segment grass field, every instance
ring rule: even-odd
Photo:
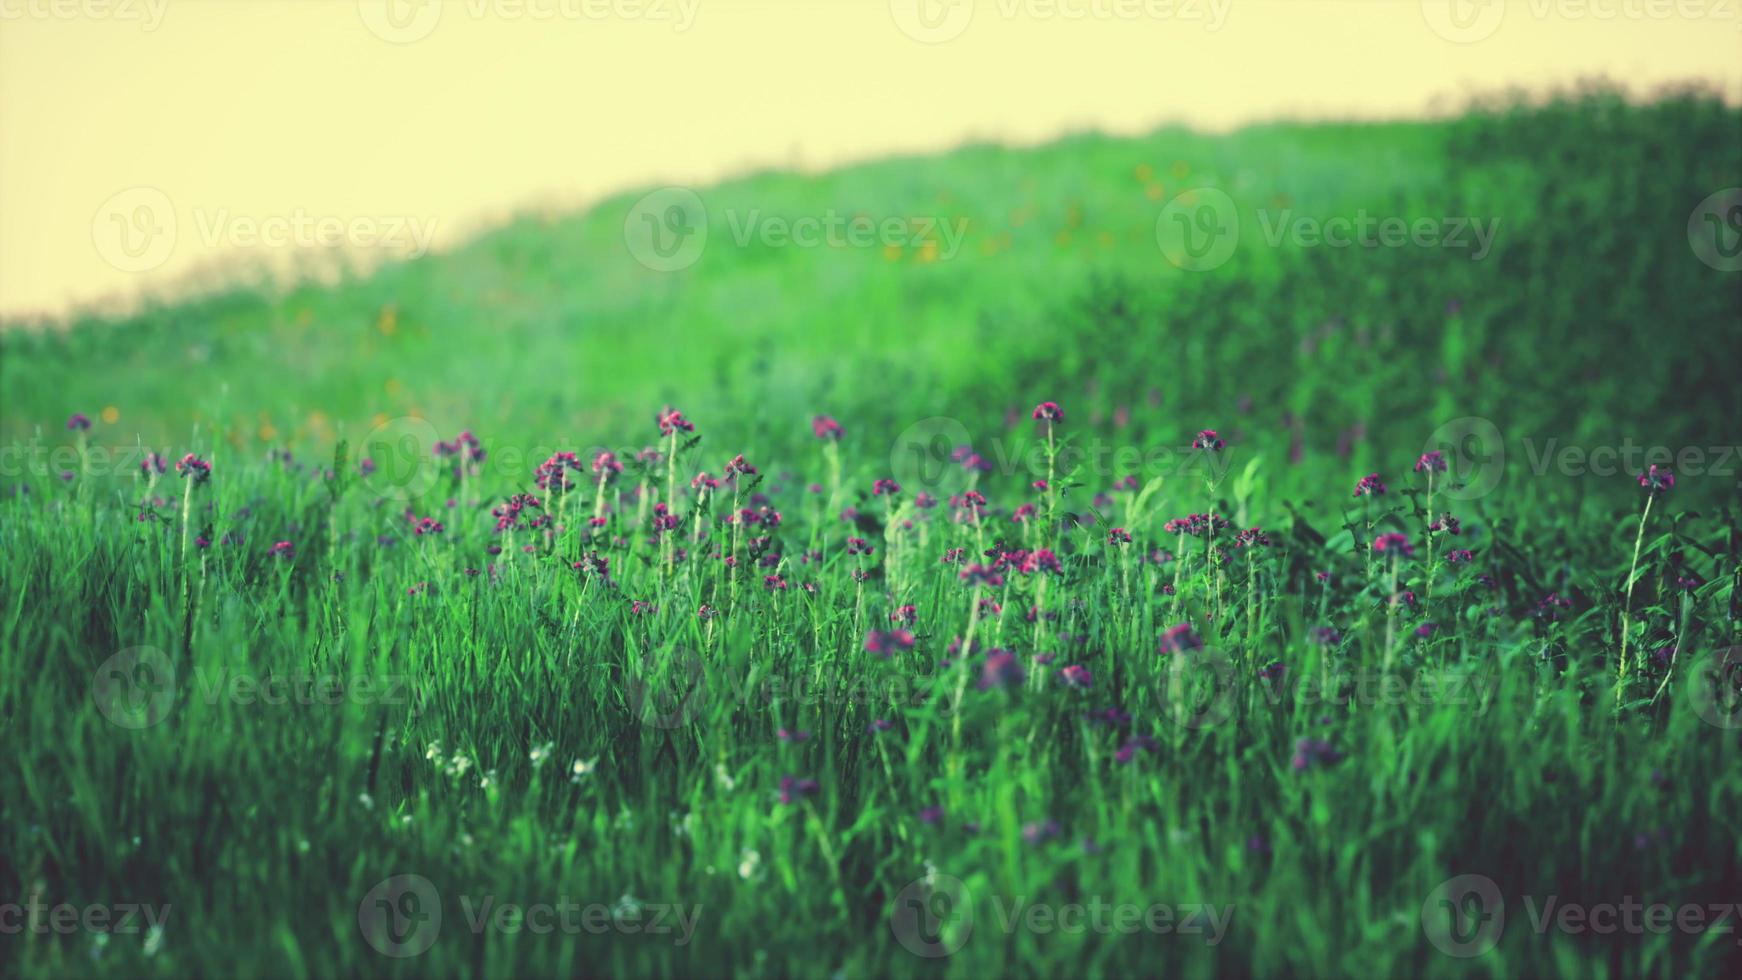
[[[0,331],[0,729],[14,759],[0,771],[0,964],[17,975],[1263,975],[1729,975],[1742,960],[1742,537],[1736,515],[1742,478],[1741,112],[1697,91],[1635,104],[1597,87],[1536,104],[1500,100],[1448,121],[1260,126],[1217,137],[1176,130],[880,161],[818,176],[758,174],[715,187],[635,191],[580,214],[528,215],[456,251],[323,284],[255,282],[138,311]]]

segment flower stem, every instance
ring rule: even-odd
[[[1643,536],[1655,494],[1648,493],[1646,502],[1638,525],[1634,550],[1626,585],[1623,610],[1621,616],[1621,641],[1616,692],[1616,705],[1620,704],[1629,667],[1628,654],[1628,644],[1630,629],[1630,610],[1640,552],[1642,551]]]
[[[1394,553],[1389,567],[1388,584],[1388,602],[1385,641],[1382,666],[1383,673],[1388,675],[1393,659],[1394,638],[1398,599],[1397,587],[1398,557]]]

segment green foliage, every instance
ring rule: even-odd
[[[1652,506],[1626,600],[1644,496],[1625,453],[1600,473],[1598,447],[1720,447],[1736,441],[1742,290],[1689,249],[1689,213],[1742,171],[1740,114],[1703,95],[1632,105],[1600,90],[1537,106],[1499,104],[1439,123],[1258,127],[1219,137],[1172,131],[866,164],[816,178],[760,174],[703,191],[711,244],[691,269],[659,274],[637,263],[621,237],[634,193],[573,217],[520,219],[459,251],[337,283],[242,290],[0,338],[0,729],[14,757],[0,775],[0,903],[169,906],[161,934],[0,933],[0,957],[18,975],[1090,975],[1724,974],[1737,940],[1725,931],[1536,929],[1542,904],[1726,904],[1742,874],[1735,650],[1742,546],[1728,478],[1709,457]],[[735,243],[733,220],[833,210],[882,217],[968,219],[959,254]],[[1323,218],[1498,218],[1493,251],[1268,243],[1281,214]],[[1216,269],[1177,269],[1155,244],[1160,209],[1189,187],[1221,188],[1237,203],[1242,245]],[[443,925],[421,956],[385,957],[360,927],[392,875],[422,875],[439,894]],[[1449,957],[1432,940],[1442,882],[1480,874],[1504,896],[1506,930],[1480,959]],[[1231,907],[1225,936],[1058,930],[1043,915],[1094,905]],[[565,934],[471,925],[485,902],[597,906]],[[975,589],[959,573],[990,551],[1046,549],[1061,562]],[[954,954],[927,960],[901,942],[904,909],[967,907],[938,937]],[[671,452],[650,416],[669,401],[698,424],[672,461],[635,462],[643,446]],[[145,450],[212,460],[207,484],[139,471]],[[566,495],[535,484],[534,467],[563,449],[579,454]],[[866,650],[905,605],[917,606],[912,649]],[[689,487],[741,451],[760,471],[704,495]],[[664,903],[696,913],[689,941],[644,928]],[[981,690],[994,649],[1011,652],[1023,680]],[[433,449],[465,428],[489,453],[471,464]],[[674,484],[670,563],[647,523]],[[1163,529],[1190,512],[1234,521],[1208,537]],[[600,494],[588,461],[607,447],[627,466]],[[492,512],[519,492],[542,498],[505,532]],[[1068,413],[1051,443],[1028,410],[1049,398]],[[972,487],[991,499],[979,522],[948,499]],[[1438,447],[1453,465],[1433,483],[1412,465]],[[1413,557],[1372,552],[1382,532],[1407,534]],[[811,435],[819,411],[846,426],[838,445]],[[965,442],[991,465],[978,475],[948,459]],[[1356,479],[1377,470],[1391,492],[1352,498]],[[1201,427],[1229,440],[1221,454],[1187,448]],[[783,515],[778,527],[726,518],[765,505]],[[100,419],[82,438],[61,426],[74,410]],[[1262,526],[1270,543],[1235,546],[1234,531]],[[1183,624],[1204,648],[1162,649]],[[1449,510],[1459,533],[1427,530]]]

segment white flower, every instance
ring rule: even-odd
[[[438,740],[432,742],[426,747],[425,758],[429,761],[439,761],[442,754],[441,744]]]
[[[366,810],[373,811],[375,804],[373,798],[368,792],[359,793],[358,800],[359,804]]]
[[[571,782],[579,783],[597,768],[597,757],[587,760],[575,759],[571,766]]]
[[[735,780],[727,770],[724,763],[716,763],[715,770],[715,774],[716,780],[721,789],[729,792],[735,789]]]
[[[741,851],[741,860],[738,868],[738,872],[741,878],[748,881],[760,879],[762,875],[761,866],[761,858],[759,852],[754,849],[746,848]]]
[[[676,811],[672,811],[670,815],[673,823],[673,831],[675,836],[682,838],[687,838],[691,836],[694,822],[694,813],[690,812],[679,815]]]
[[[547,742],[542,745],[534,746],[529,753],[530,762],[534,769],[539,768],[549,757],[554,746],[554,742]]]

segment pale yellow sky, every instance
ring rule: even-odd
[[[1130,134],[1172,121],[1217,128],[1279,117],[1412,117],[1509,84],[1538,88],[1602,72],[1643,91],[1667,81],[1702,78],[1742,101],[1742,0],[1133,0],[43,0],[0,0],[0,316],[53,312],[169,289],[240,263],[305,261],[343,248],[362,258],[449,247],[517,209],[580,205],[614,190],[660,182],[697,184],[757,166],[814,169],[887,153],[935,150],[978,138],[1031,143],[1082,127]]]

